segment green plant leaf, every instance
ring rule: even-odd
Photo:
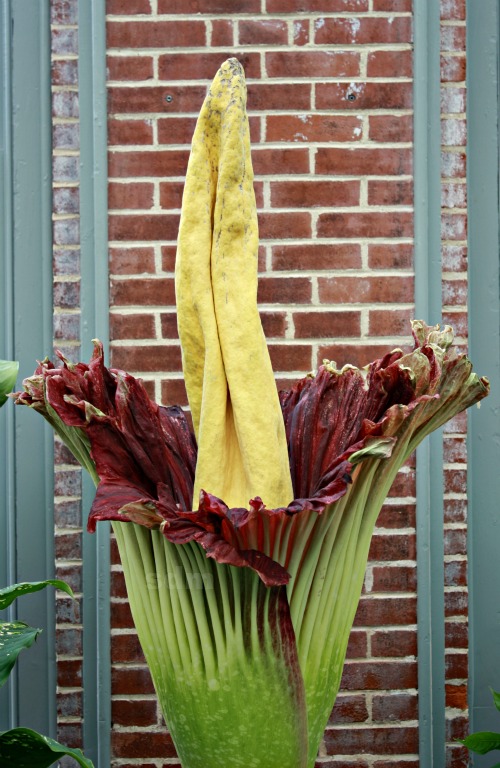
[[[472,751],[482,755],[496,749],[500,749],[500,733],[484,731],[485,732],[479,732],[469,735],[465,740],[458,740]]]
[[[16,728],[0,734],[0,765],[7,766],[16,766],[16,768],[46,768],[54,764],[63,756],[70,756],[83,768],[94,768],[93,763],[85,757],[80,749],[72,749],[60,744],[52,739],[27,728]]]
[[[19,654],[23,649],[31,646],[36,639],[38,635],[42,630],[33,628],[23,622],[18,621],[14,622],[4,622],[0,623],[0,687],[5,683],[16,661]]]
[[[496,709],[500,711],[500,693],[495,691],[494,689],[490,688],[494,701],[494,702]],[[496,767],[497,766],[493,767],[496,768]]]
[[[0,590],[0,610],[6,609],[16,599],[22,595],[43,590],[46,586],[51,585],[67,593],[70,597],[74,598],[74,594],[68,584],[63,581],[54,579],[37,582],[27,582],[15,584]]]
[[[10,361],[0,360],[0,406],[6,402],[7,398],[7,394],[11,392],[15,384],[17,376],[19,364],[15,361]]]

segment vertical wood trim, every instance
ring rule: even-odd
[[[5,174],[2,187],[3,262],[5,327],[3,341],[6,357],[20,360],[20,379],[33,373],[37,361],[52,352],[52,264],[50,43],[50,0],[16,0],[2,3],[2,31],[3,99],[2,136]],[[0,543],[6,556],[2,576],[7,582],[48,579],[54,575],[53,495],[53,434],[44,421],[26,408],[10,408],[8,413],[7,450],[7,515],[4,524],[6,539]],[[12,614],[45,631],[15,669],[6,713],[7,725],[26,724],[48,735],[55,735],[56,724],[54,623],[55,615],[53,589],[27,597],[15,604]],[[37,696],[38,706],[33,708],[33,695]]]
[[[468,56],[467,77],[469,249],[469,353],[477,372],[488,376],[492,384],[491,394],[480,406],[469,411],[468,474],[469,512],[470,677],[469,684],[470,730],[499,730],[499,715],[493,705],[489,686],[500,691],[500,613],[498,605],[500,592],[500,572],[498,567],[500,548],[500,393],[499,388],[500,374],[499,157],[499,68],[500,0],[467,0],[467,44]],[[492,758],[473,756],[472,766],[491,766]]]
[[[89,360],[92,353],[92,339],[98,338],[103,342],[106,358],[109,353],[108,310],[107,161],[106,48],[106,29],[105,0],[89,0],[79,3],[79,85],[80,121],[80,216],[81,250],[81,312],[82,360]],[[84,701],[84,740],[85,754],[97,765],[110,765],[111,696],[110,671],[110,547],[109,524],[100,522],[94,535],[83,531],[83,679]],[[82,488],[82,513],[85,527],[95,490],[90,478],[84,473]]]
[[[443,458],[442,429],[426,439],[417,452],[417,596],[418,642],[419,730],[419,744],[420,764],[429,768],[445,768],[445,669],[443,487]],[[415,316],[431,324],[441,323],[442,311],[441,287],[442,283],[441,253],[440,88],[440,3],[435,0],[414,0],[414,163],[415,217]]]

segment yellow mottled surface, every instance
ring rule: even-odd
[[[229,59],[218,71],[203,105],[194,134],[183,198],[176,267],[176,296],[185,381],[199,448],[193,505],[196,509],[200,488],[220,497],[230,506],[247,506],[250,498],[259,494],[268,507],[287,505],[293,498],[283,422],[267,347],[257,308],[258,229],[246,105],[246,88],[243,70],[237,59]]]

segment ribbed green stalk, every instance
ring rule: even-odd
[[[180,546],[168,542],[160,532],[128,523],[113,523],[125,576],[132,614],[163,711],[184,768],[301,768],[307,768],[307,728],[302,680],[298,666],[293,660],[294,644],[290,642],[283,621],[283,605],[278,588],[267,589],[253,571],[222,565],[207,558],[195,542]]]

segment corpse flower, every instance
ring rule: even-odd
[[[488,381],[473,374],[469,360],[452,349],[453,332],[413,322],[414,350],[394,350],[363,369],[327,362],[278,397],[256,303],[258,238],[243,71],[233,58],[221,67],[204,102],[195,133],[185,186],[176,270],[178,319],[193,433],[181,408],[153,404],[140,381],[122,371],[106,368],[98,341],[90,364],[72,364],[61,356],[62,367],[43,361],[16,400],[41,412],[94,477],[97,489],[88,524],[91,531],[99,520],[111,520],[120,552],[134,622],[182,768],[313,768],[322,735],[338,691],[349,636],[361,591],[375,521],[397,472],[426,435],[488,394]]]

